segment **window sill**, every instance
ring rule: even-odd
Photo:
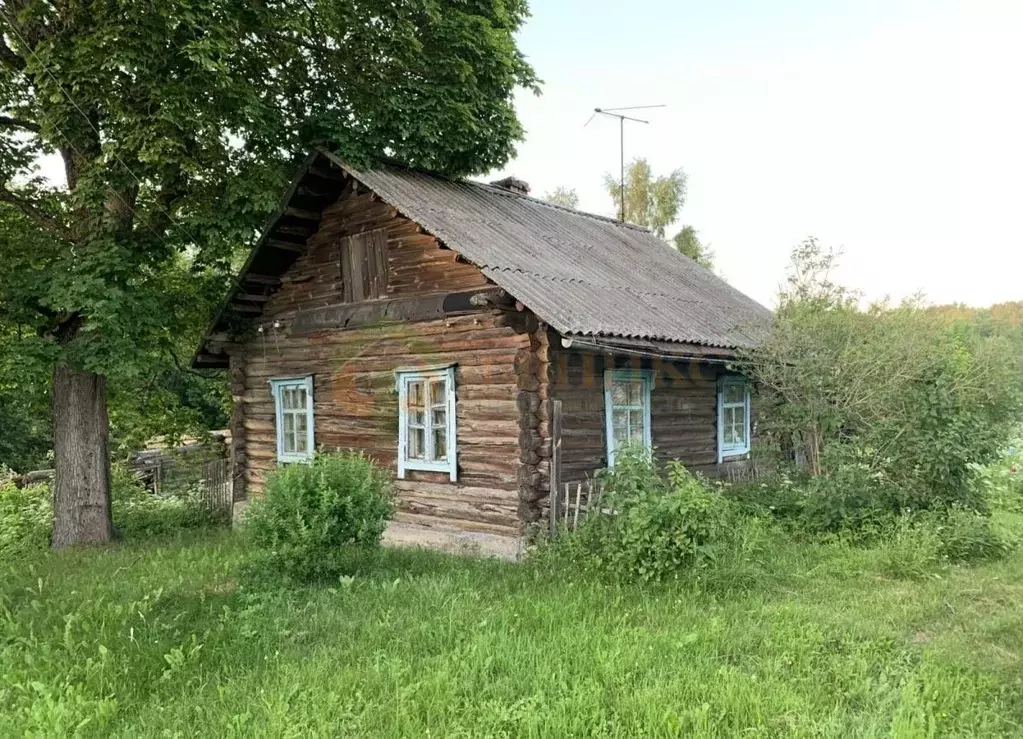
[[[438,472],[449,473],[451,469],[450,463],[446,461],[434,463],[422,462],[410,462],[406,461],[403,465],[404,472],[413,471]]]
[[[722,450],[719,456],[719,464],[748,458],[750,452],[750,448],[729,449]]]

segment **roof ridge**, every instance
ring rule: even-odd
[[[615,218],[553,203],[530,195],[517,192],[466,177],[462,178],[456,178],[438,171],[409,165],[391,157],[378,157],[378,164],[393,168],[445,180],[452,183],[473,186],[501,196],[523,199],[549,208],[590,218],[626,228],[646,233],[652,233],[649,228],[636,224],[629,223]],[[333,153],[349,167],[359,170],[338,154]]]
[[[470,185],[501,196],[521,199],[529,201],[545,207],[597,220],[644,233],[653,233],[647,228],[639,225],[626,222],[611,217],[557,204],[529,195],[517,192],[475,180],[465,179],[463,180],[449,180],[457,183]]]

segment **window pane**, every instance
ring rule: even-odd
[[[435,409],[431,411],[431,425],[435,428],[442,428],[446,427],[446,409]]]
[[[424,390],[422,381],[417,380],[408,383],[407,396],[407,404],[409,408],[419,408],[424,407]]]
[[[725,424],[723,427],[723,443],[725,447],[729,447],[734,446],[735,442],[734,431],[734,427],[730,424]]]
[[[295,450],[300,453],[304,453],[308,451],[307,424],[307,418],[304,413],[294,414],[295,424]]]
[[[733,435],[736,445],[741,446],[745,445],[746,440],[745,437],[745,423],[740,418],[733,426]]]
[[[419,428],[410,428],[408,431],[408,443],[407,458],[421,460],[425,459],[425,429]]]
[[[723,390],[724,396],[724,401],[726,404],[737,403],[744,403],[745,399],[745,387],[743,384],[735,383],[726,383]]]
[[[306,388],[292,385],[290,386],[283,386],[281,389],[281,405],[283,410],[304,410],[306,406]]]
[[[295,446],[295,416],[290,413],[284,413],[282,418],[283,426],[282,436],[283,444],[283,451],[286,453],[293,453],[296,451]]]
[[[446,426],[434,426],[432,431],[433,437],[433,445],[434,461],[443,461],[447,459],[446,437],[447,439]]]
[[[637,407],[641,407],[643,403],[642,382],[628,382],[628,402],[630,406]]]
[[[614,409],[612,412],[612,435],[616,447],[624,444],[628,442],[630,437],[629,420],[629,411],[621,409]]]
[[[444,379],[430,381],[430,402],[431,406],[446,406],[447,399],[446,386],[446,380]]]
[[[628,384],[620,381],[613,381],[611,387],[611,400],[613,406],[624,406],[628,404]]]
[[[633,410],[629,412],[629,422],[631,433],[631,438],[635,441],[642,442],[644,438],[644,414],[642,410]]]

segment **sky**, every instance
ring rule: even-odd
[[[921,291],[933,303],[959,302],[979,306],[1023,298],[1023,0],[617,0],[531,0],[532,16],[519,34],[519,45],[543,81],[542,94],[519,93],[515,104],[527,134],[512,162],[494,177],[512,174],[529,182],[537,196],[559,185],[577,189],[581,209],[613,216],[615,207],[601,186],[603,173],[619,171],[618,121],[598,117],[584,127],[594,108],[665,103],[666,108],[635,112],[650,124],[626,124],[625,157],[646,157],[658,175],[681,166],[689,177],[688,198],[677,225],[692,224],[714,251],[717,271],[730,283],[767,305],[773,304],[793,247],[810,235],[843,252],[838,280],[863,291],[867,299],[900,299]]]

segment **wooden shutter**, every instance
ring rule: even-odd
[[[343,287],[343,299],[347,302],[359,302],[386,296],[388,280],[387,241],[385,229],[376,230],[347,237],[342,240],[341,251],[341,268]]]

